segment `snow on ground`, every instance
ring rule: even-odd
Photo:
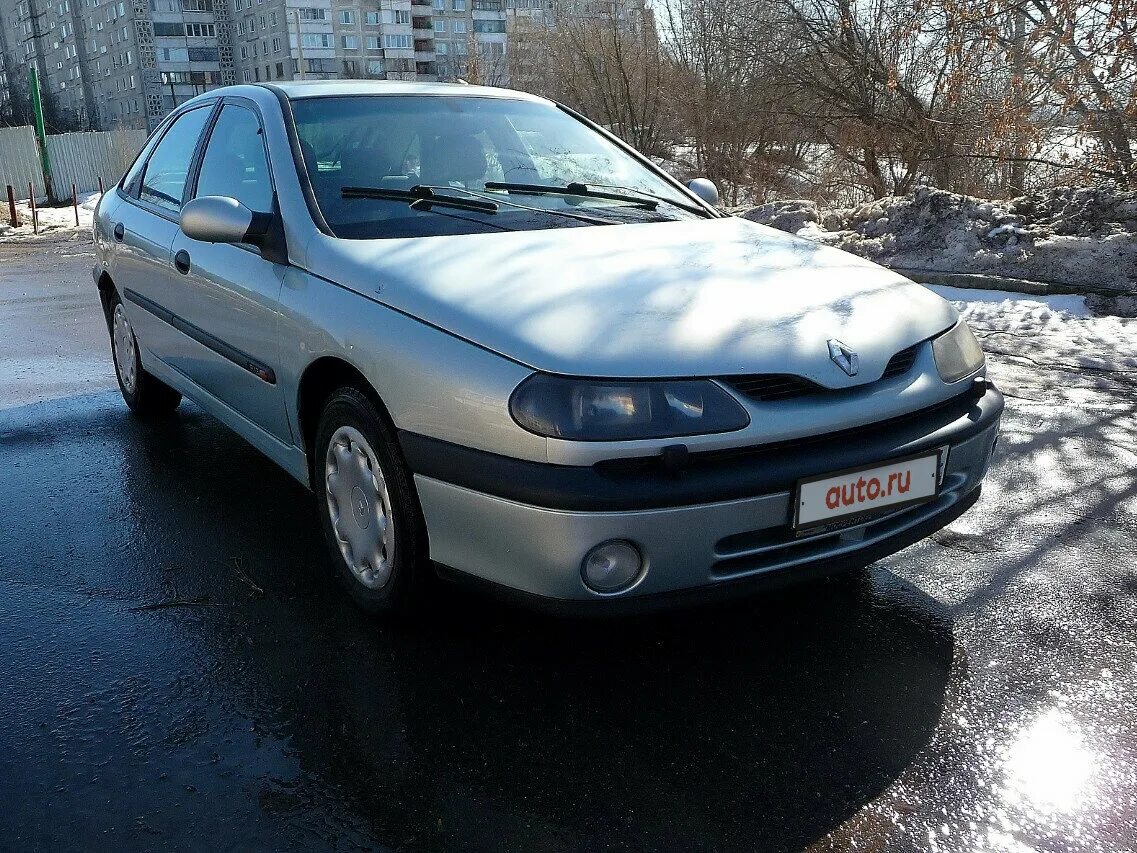
[[[896,269],[991,275],[1130,293],[1137,292],[1137,192],[1123,192],[1107,187],[1061,188],[1008,201],[986,201],[923,187],[908,196],[886,198],[846,209],[820,210],[814,202],[803,200],[774,201],[745,211],[746,218],[845,250]]]
[[[1087,373],[1096,378],[1137,376],[1137,319],[1112,316],[1093,316],[1083,296],[1053,296],[1039,297],[1001,291],[983,291],[937,286],[930,289],[953,302],[996,362],[1011,362],[1030,369],[1066,369]]]
[[[75,212],[69,201],[65,206],[54,207],[45,207],[37,205],[37,216],[40,234],[66,230],[88,230],[92,227],[93,213],[102,195],[97,192],[82,194],[78,197],[79,205],[79,225],[76,227]],[[0,205],[0,240],[19,238],[33,235],[32,219],[30,206],[26,200],[16,203],[17,213],[21,222],[20,227],[13,229],[10,224],[7,204]]]

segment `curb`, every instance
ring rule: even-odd
[[[1087,284],[1073,285],[1020,279],[984,274],[957,273],[890,267],[893,271],[905,276],[920,284],[938,285],[981,290],[1003,290],[1039,296],[1060,295],[1078,295],[1082,296],[1090,294],[1109,297],[1133,296],[1134,292]]]

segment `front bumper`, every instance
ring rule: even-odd
[[[676,598],[700,598],[739,592],[740,588],[865,565],[910,545],[952,521],[976,500],[997,438],[1004,398],[988,383],[981,398],[959,397],[953,403],[847,435],[841,434],[719,458],[692,458],[690,465],[678,471],[656,467],[568,469],[525,463],[526,471],[513,470],[514,461],[405,436],[404,441],[427,525],[431,558],[444,567],[547,604],[581,610],[640,609],[669,604]],[[940,495],[933,501],[874,518],[857,527],[797,539],[790,528],[793,488],[798,478],[865,465],[945,446],[950,448]],[[580,564],[591,547],[610,538],[634,541],[644,555],[646,568],[636,585],[615,595],[590,591],[581,579]],[[443,466],[450,476],[438,476]]]

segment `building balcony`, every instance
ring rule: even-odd
[[[427,63],[434,63],[436,56],[435,52],[433,50],[425,51],[418,51],[416,50],[414,58],[418,64]]]
[[[417,44],[418,40],[434,40],[435,32],[432,27],[416,27],[412,30],[412,34]]]

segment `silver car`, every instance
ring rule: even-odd
[[[462,85],[322,82],[224,87],[181,105],[157,130],[118,186],[103,197],[96,215],[97,279],[123,397],[140,417],[167,414],[187,395],[312,490],[335,571],[360,606],[377,611],[403,605],[433,571],[559,608],[589,611],[637,609],[739,592],[778,581],[862,567],[949,524],[975,501],[997,440],[1003,397],[985,377],[984,353],[953,307],[930,291],[868,261],[718,212],[710,182],[681,185],[615,137],[563,106],[518,92]]]

